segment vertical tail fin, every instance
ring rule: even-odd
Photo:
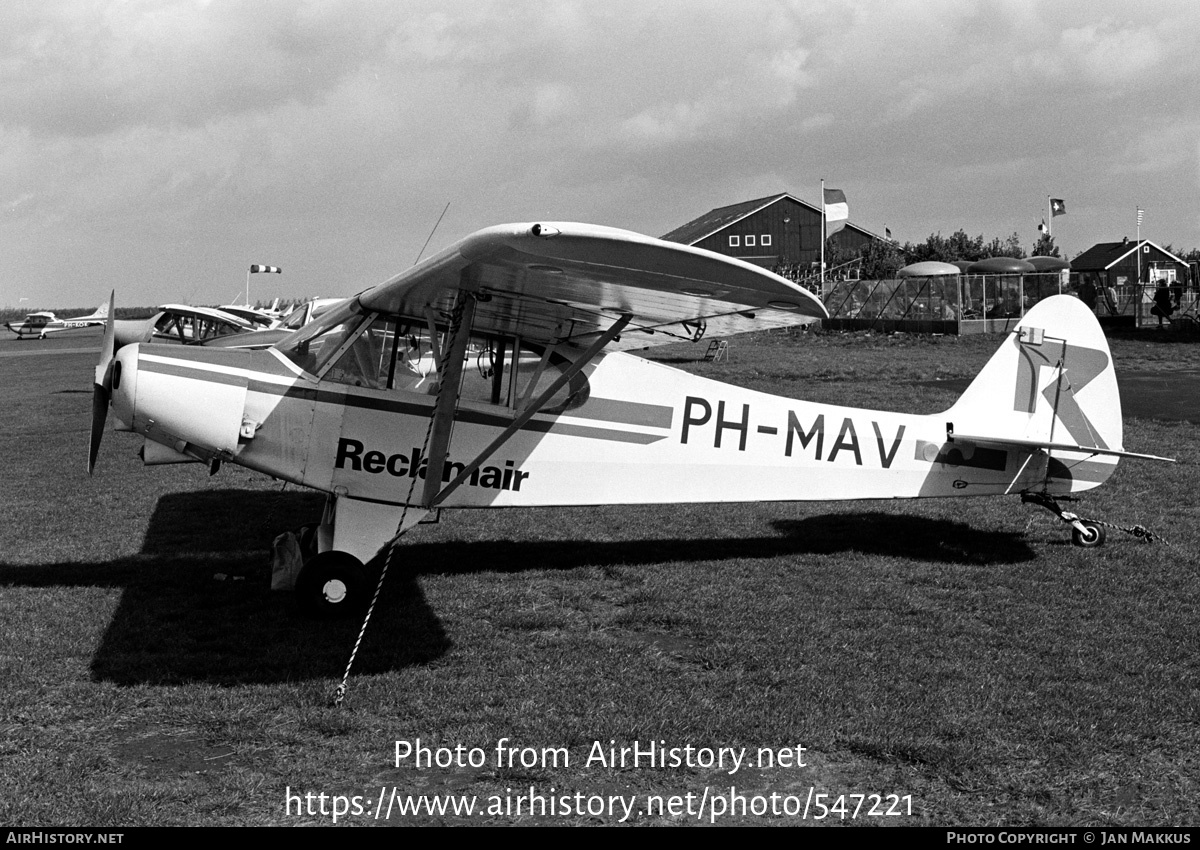
[[[1116,467],[1116,456],[1068,450],[1061,447],[1083,447],[1117,452],[1122,451],[1123,429],[1119,394],[1108,343],[1091,309],[1072,296],[1056,296],[1043,300],[1031,309],[947,414],[956,434],[971,435],[978,441],[1046,449],[1050,453],[1045,472],[1047,488],[1053,479],[1072,484],[1065,488],[1060,485],[1052,489],[1083,490],[1103,482]]]

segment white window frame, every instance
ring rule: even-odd
[[[755,237],[754,235],[745,235],[745,247],[756,247]]]
[[[728,243],[729,247],[733,248],[740,247],[740,237],[737,235],[730,235],[728,238],[729,242]]]
[[[761,247],[771,247],[772,243],[772,238],[770,234],[764,234],[760,236],[760,243],[759,243]]]

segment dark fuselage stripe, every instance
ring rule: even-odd
[[[249,385],[250,391],[368,410],[427,418],[432,414],[433,396],[429,396],[429,404],[421,404],[393,399],[386,399],[362,396],[341,391],[307,386],[288,386],[252,380]],[[554,421],[530,420],[520,430],[647,445],[663,440],[666,435],[647,434]],[[456,414],[456,421],[472,424],[506,427],[511,420],[504,417],[461,408]]]
[[[189,364],[175,363],[167,363],[143,358],[139,358],[138,369],[142,371],[219,384],[238,386],[247,386],[247,380],[245,376],[219,371],[199,370]]]
[[[420,404],[397,399],[363,396],[340,390],[302,385],[288,385],[248,379],[241,375],[220,371],[199,369],[188,363],[177,362],[169,363],[142,358],[138,368],[155,373],[234,386],[247,386],[250,391],[387,413],[426,417],[432,414],[433,396],[428,396],[429,404]],[[530,420],[521,430],[639,444],[651,444],[664,439],[666,435],[645,434],[557,421]],[[634,408],[650,409],[646,417],[661,423],[664,417],[653,410],[662,406],[628,403],[617,400],[597,399],[584,406],[591,415],[591,404],[596,401],[602,402],[600,408],[594,418],[605,419],[622,412],[629,413]],[[503,416],[461,408],[456,415],[456,421],[505,428],[511,420]],[[668,414],[664,428],[669,426],[671,418]]]
[[[572,411],[573,415],[579,415],[588,418],[618,423],[662,428],[667,429],[671,428],[673,417],[673,407],[612,399],[592,397],[582,406]]]

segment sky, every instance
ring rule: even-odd
[[[640,0],[466,0],[124,0],[4,0],[0,10],[0,307],[95,307],[115,288],[118,306],[228,303],[244,293],[250,263],[280,266],[283,274],[250,277],[251,300],[350,295],[389,277],[436,252],[479,228],[507,222],[582,221],[660,235],[716,207],[785,191],[816,204],[822,181],[845,192],[853,223],[904,242],[961,229],[988,240],[1016,233],[1029,251],[1051,196],[1065,200],[1067,214],[1053,219],[1055,241],[1069,258],[1098,242],[1137,237],[1136,209],[1145,209],[1142,237],[1183,250],[1200,247],[1200,3],[1091,0],[796,0]]]

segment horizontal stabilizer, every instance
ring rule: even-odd
[[[948,428],[948,438],[949,442],[962,441],[982,445],[1005,446],[1024,448],[1038,448],[1048,450],[1065,451],[1169,462],[1176,462],[1176,459],[1141,453],[1137,453],[1092,446],[1004,437],[969,435],[951,432]]]

